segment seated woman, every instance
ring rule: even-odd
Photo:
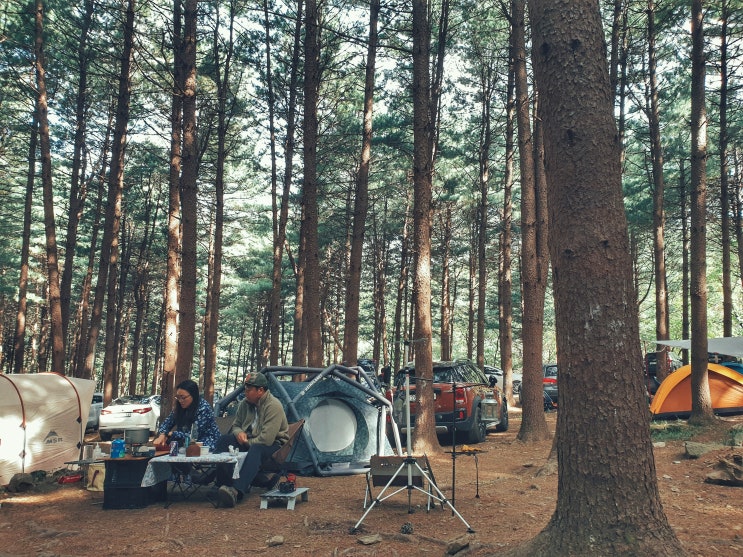
[[[191,380],[186,380],[177,385],[175,392],[175,399],[177,403],[174,408],[158,429],[153,441],[154,445],[161,445],[173,440],[178,441],[180,447],[185,445],[186,434],[191,435],[191,442],[202,442],[203,446],[208,446],[212,452],[220,436],[220,431],[217,425],[213,411],[209,403],[200,396],[197,383]]]

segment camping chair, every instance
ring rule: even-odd
[[[261,470],[252,483],[255,487],[262,487],[271,489],[275,487],[282,476],[286,476],[288,469],[288,464],[296,449],[296,441],[302,430],[305,420],[301,419],[288,425],[288,431],[289,439],[267,459],[261,464]],[[267,474],[273,472],[271,476]]]

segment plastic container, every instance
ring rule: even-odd
[[[111,458],[124,458],[126,449],[125,447],[125,443],[124,439],[115,439],[111,444]]]

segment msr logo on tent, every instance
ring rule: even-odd
[[[50,430],[48,434],[46,436],[44,440],[45,445],[46,444],[54,444],[63,442],[63,438],[57,434],[55,430]]]

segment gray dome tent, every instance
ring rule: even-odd
[[[363,369],[334,364],[326,368],[288,367],[281,366],[267,367],[260,371],[267,376],[270,392],[282,402],[290,423],[304,418],[305,424],[292,455],[287,460],[290,469],[302,473],[313,473],[320,476],[339,475],[367,472],[371,455],[391,455],[393,451],[386,434],[387,425],[392,426],[398,451],[400,455],[399,438],[395,424],[391,420],[391,404],[380,391],[373,378],[369,377]],[[243,391],[242,386],[217,402],[214,407],[218,416],[227,412],[228,406],[241,398]],[[303,381],[294,381],[299,375]]]

